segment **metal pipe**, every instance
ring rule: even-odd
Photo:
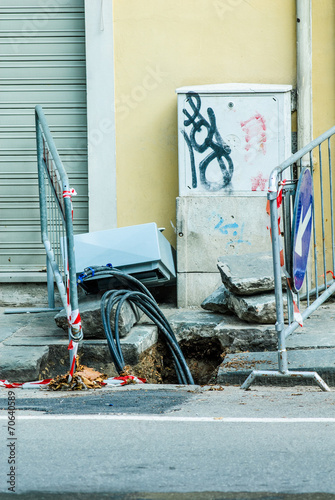
[[[321,145],[319,145],[319,166],[320,184],[321,206],[321,217],[322,239],[322,248],[323,262],[324,280],[324,284],[326,287],[327,279],[327,275],[326,256],[325,233],[325,228],[324,205],[324,198],[323,191],[324,193],[323,185],[322,156]]]
[[[279,371],[285,373],[288,369],[287,355],[284,331],[284,318],[283,305],[282,282],[281,275],[280,250],[280,244],[278,230],[278,216],[277,197],[277,193],[268,192],[268,197],[270,204],[270,211],[272,235],[273,263],[275,290],[276,312],[277,319],[276,326],[278,341],[278,359]],[[278,186],[278,179],[276,183]]]
[[[54,285],[54,278],[51,264],[48,257],[46,257],[47,271],[47,282],[48,300],[48,304],[50,309],[54,309],[55,307]]]
[[[328,153],[329,175],[329,187],[330,197],[331,219],[331,230],[332,252],[332,268],[333,274],[335,271],[335,262],[334,229],[334,218],[333,197],[333,192],[332,171],[331,150],[330,139],[328,139]]]
[[[297,116],[298,138],[298,150],[311,142],[313,135],[313,116],[312,93],[312,0],[296,0],[297,35]],[[308,166],[308,157],[303,158],[303,166]]]
[[[3,314],[22,314],[33,313],[54,312],[60,311],[63,309],[59,307],[55,308],[56,307],[50,308],[51,307],[45,308],[41,308],[35,307],[37,308],[10,308],[5,310]]]
[[[314,295],[316,295],[318,298],[318,293],[324,291],[334,283],[334,280],[332,279],[328,281],[327,280],[327,284],[316,287],[310,290],[308,294],[309,295],[309,298]],[[299,295],[301,301],[305,300],[308,298],[307,295],[307,291],[306,293],[300,294]],[[309,305],[308,302],[307,305]]]

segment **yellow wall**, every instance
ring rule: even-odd
[[[233,82],[284,84],[296,85],[296,25],[295,0],[180,0],[114,0],[115,89],[116,111],[117,210],[119,226],[123,226],[153,221],[167,228],[165,235],[174,243],[174,235],[170,220],[175,224],[175,199],[178,193],[177,124],[177,101],[175,89],[187,85]]]
[[[335,124],[335,52],[334,48],[335,34],[335,5],[334,0],[313,0],[312,4],[313,14],[312,34],[313,54],[313,134],[314,138],[320,135]]]
[[[315,138],[330,128],[335,125],[335,53],[334,49],[335,31],[335,7],[334,0],[313,0],[312,4],[313,14],[312,35],[313,55],[312,64],[313,71],[312,75],[313,81],[313,137]],[[324,207],[324,216],[325,226],[327,263],[331,263],[332,256],[330,204],[328,193],[329,180],[328,165],[328,152],[327,143],[322,146],[323,174],[323,184],[325,192]],[[316,201],[320,199],[320,191],[319,162],[318,150],[314,150],[313,158],[314,164],[314,192]],[[321,219],[317,232],[317,239],[320,245],[322,244]],[[323,271],[322,256],[320,251],[319,258],[319,266]],[[332,148],[335,148],[335,139],[333,136],[332,141]],[[332,167],[334,177],[334,159],[332,159],[333,169]],[[323,274],[320,278],[320,284],[323,280]],[[324,273],[321,270],[319,274]]]

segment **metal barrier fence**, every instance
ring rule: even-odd
[[[247,389],[257,377],[308,379],[314,379],[323,390],[328,391],[329,387],[316,372],[288,370],[288,362],[286,346],[286,338],[291,334],[322,304],[335,292],[334,213],[334,203],[332,157],[335,141],[335,125],[272,171],[269,180],[268,199],[270,213],[276,308],[276,328],[278,339],[278,370],[254,370],[242,385],[241,389]],[[287,298],[287,316],[284,315],[284,292]],[[286,276],[286,289],[283,293],[283,275]]]
[[[38,173],[41,229],[42,240],[47,254],[47,283],[49,307],[54,308],[54,280],[56,283],[59,291],[63,306],[66,311],[68,320],[68,330],[70,345],[70,376],[72,376],[74,367],[78,343],[83,338],[78,303],[74,246],[72,196],[76,193],[70,187],[68,178],[59,156],[44,115],[42,107],[38,105],[35,109]]]

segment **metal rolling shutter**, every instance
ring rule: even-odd
[[[39,216],[35,136],[34,108],[37,103],[42,105],[57,147],[72,185],[79,195],[74,198],[75,232],[79,233],[87,231],[88,225],[86,96],[84,0],[51,0],[47,1],[19,0],[1,0],[0,11],[0,224],[0,281],[39,281],[45,279],[45,253],[41,242]]]

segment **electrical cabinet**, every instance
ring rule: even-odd
[[[266,198],[269,176],[272,170],[291,155],[291,85],[242,84],[217,84],[177,88],[178,102],[178,141],[179,197],[177,201],[177,287],[179,307],[198,306],[221,282],[217,267],[217,259],[225,255],[237,255],[271,250],[271,242],[268,228],[270,223],[266,208]]]
[[[177,88],[178,100],[179,195],[179,196],[212,195],[244,195],[248,193],[256,195],[266,194],[269,175],[272,169],[278,165],[291,154],[291,85],[219,84]]]

